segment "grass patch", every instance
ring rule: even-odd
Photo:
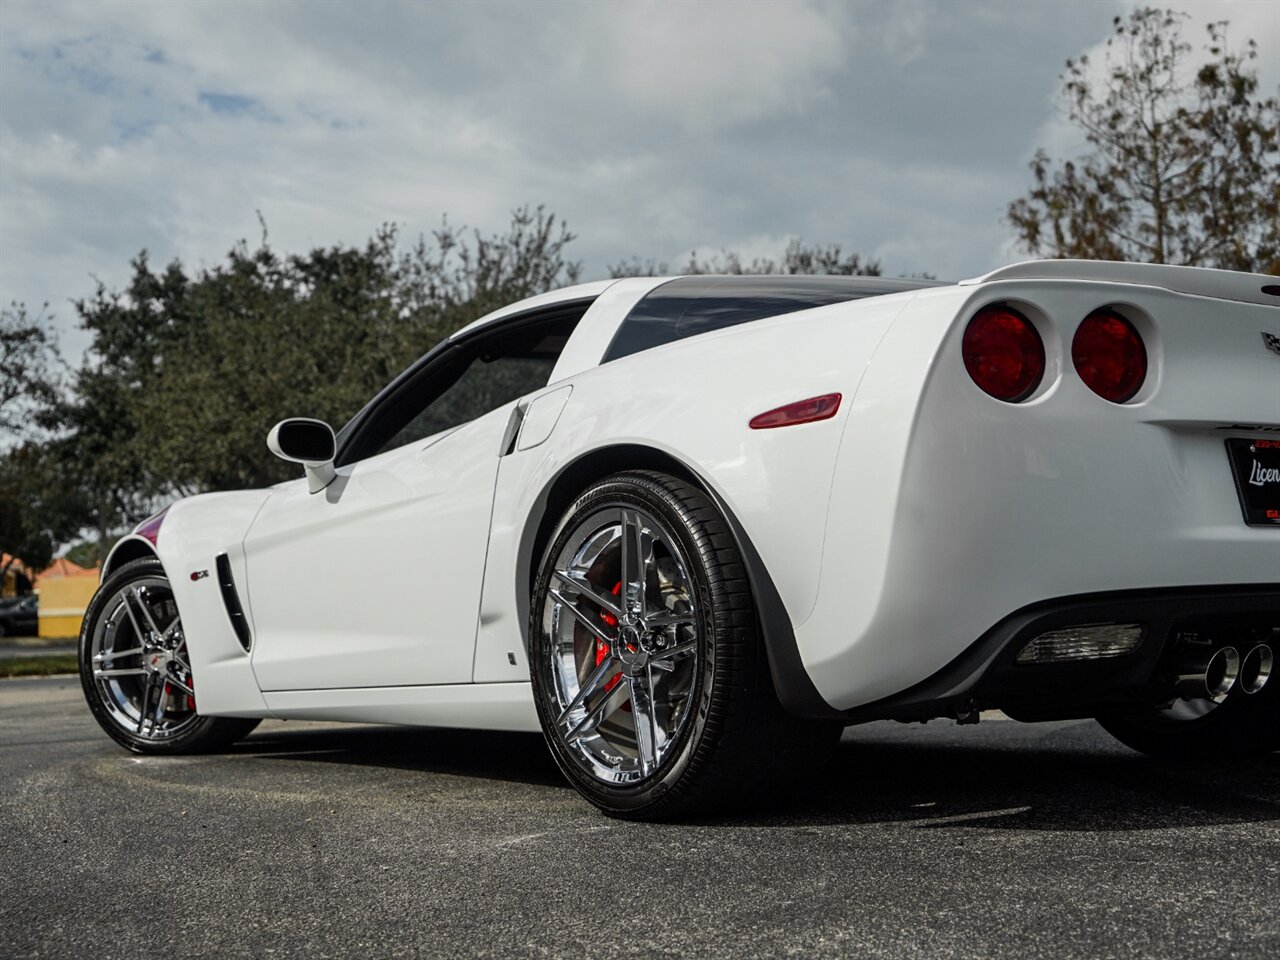
[[[0,658],[0,678],[43,676],[78,672],[78,657],[74,654],[61,654],[63,655],[31,656]]]

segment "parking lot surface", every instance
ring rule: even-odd
[[[1280,758],[1179,770],[1156,764],[1114,745],[1093,723],[869,726],[848,730],[837,754],[785,808],[697,823],[646,825],[612,821],[591,810],[563,783],[538,736],[269,722],[227,754],[169,759],[136,758],[115,746],[92,721],[74,678],[0,681],[0,957],[346,957],[350,956],[823,957],[1280,957]]]

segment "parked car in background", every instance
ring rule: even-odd
[[[1280,634],[1280,287],[1268,276],[1143,264],[1054,261],[1017,264],[957,285],[853,276],[623,278],[562,289],[500,310],[457,332],[397,378],[337,433],[317,419],[283,420],[266,443],[304,476],[269,489],[207,494],[180,501],[115,546],[83,624],[80,673],[90,708],[109,735],[138,753],[179,753],[229,743],[265,716],[542,731],[563,773],[586,798],[611,815],[645,819],[702,811],[784,781],[847,725],[877,719],[975,721],[990,707],[1023,721],[1094,717],[1125,744],[1158,756],[1260,754],[1280,749],[1280,682],[1271,678]]]
[[[0,598],[0,636],[36,635],[38,631],[38,620],[39,598],[35,594],[22,597],[10,598]]]

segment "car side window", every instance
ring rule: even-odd
[[[486,327],[439,345],[393,381],[339,432],[337,464],[341,466],[415,442],[474,420],[546,385],[569,338],[593,298],[556,305]]]
[[[852,300],[915,289],[928,285],[927,281],[841,276],[792,275],[788,276],[695,276],[673,279],[654,288],[634,306],[619,327],[601,362],[611,361],[678,340],[748,322]]]
[[[384,445],[383,449],[392,449],[462,425],[546,385],[557,358],[507,357],[488,359],[474,357],[456,381],[415,416]]]

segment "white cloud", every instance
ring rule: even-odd
[[[382,221],[402,222],[412,235],[438,225],[441,214],[487,231],[501,229],[514,206],[543,202],[568,220],[590,275],[634,254],[681,263],[691,250],[739,249],[745,256],[777,254],[790,235],[882,257],[888,271],[972,276],[1001,260],[1003,204],[1026,188],[1025,156],[1051,127],[1041,130],[1062,61],[1104,38],[1116,4],[908,3],[595,4],[3,2],[0,24],[0,298],[52,302],[67,327],[74,318],[65,300],[90,294],[95,276],[116,287],[128,280],[128,259],[145,246],[157,262],[179,257],[190,266],[216,263],[238,237],[257,238],[260,209],[280,250],[363,241]],[[1256,31],[1269,69],[1280,64],[1272,4],[1202,5]],[[84,337],[70,336],[69,353],[84,347]]]
[[[800,113],[830,94],[824,83],[829,74],[841,68],[846,44],[841,22],[810,4],[739,4],[730,12],[715,4],[597,6],[600,30],[599,66],[618,89],[625,106],[652,116],[679,118],[688,129],[713,131],[740,123],[763,120],[781,114]]]
[[[936,3],[913,2],[894,4],[891,9],[891,15],[881,30],[865,40],[882,44],[901,64],[910,65],[926,55],[932,34],[930,27],[937,7]]]

